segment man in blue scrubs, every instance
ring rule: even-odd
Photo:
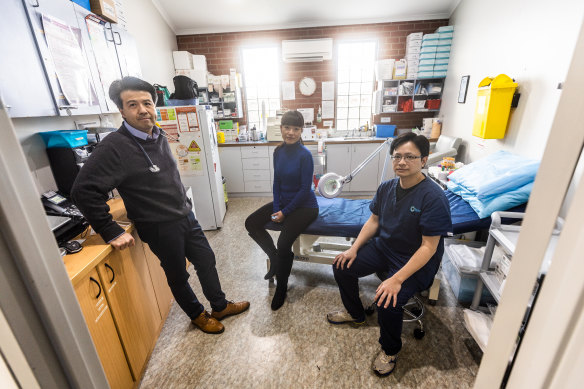
[[[334,311],[326,316],[331,324],[350,324],[356,327],[365,323],[365,311],[359,296],[358,279],[371,274],[387,272],[388,276],[377,288],[375,299],[377,303],[381,350],[373,362],[372,368],[378,375],[388,375],[394,370],[398,353],[402,346],[401,337],[403,314],[403,306],[415,293],[429,288],[439,267],[444,248],[443,236],[452,231],[449,204],[441,188],[425,176],[421,171],[427,160],[429,152],[429,141],[424,137],[410,132],[396,137],[389,148],[397,178],[381,183],[370,205],[372,215],[365,224],[351,248],[336,257],[333,264],[334,275],[339,287],[342,301],[346,311]]]

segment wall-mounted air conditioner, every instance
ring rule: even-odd
[[[333,38],[326,38],[322,39],[292,40],[282,40],[282,57],[284,62],[318,62],[332,59],[333,42]]]

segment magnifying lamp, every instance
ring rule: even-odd
[[[332,172],[324,174],[319,181],[317,189],[320,195],[326,198],[333,198],[338,196],[341,192],[344,185],[351,182],[354,176],[355,177],[387,144],[388,150],[386,157],[383,171],[381,177],[381,181],[385,176],[386,169],[389,156],[389,146],[393,140],[392,138],[388,138],[375,150],[358,166],[349,174],[343,177],[336,173]]]

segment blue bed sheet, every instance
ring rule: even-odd
[[[319,216],[303,233],[324,236],[356,237],[372,213],[369,209],[370,199],[362,200],[338,198],[329,199],[317,197],[319,208]],[[459,234],[489,228],[491,221],[491,217],[480,218],[474,210],[463,198],[446,189],[445,194],[450,204],[453,234]],[[282,226],[277,223],[270,222],[266,224],[266,228],[271,230],[280,231]],[[525,212],[525,203],[508,211]]]

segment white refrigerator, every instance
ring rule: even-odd
[[[183,184],[186,188],[191,187],[196,218],[204,230],[213,230],[222,227],[226,209],[216,133],[211,106],[173,106],[171,107],[157,107],[157,123],[164,131],[176,160]]]

